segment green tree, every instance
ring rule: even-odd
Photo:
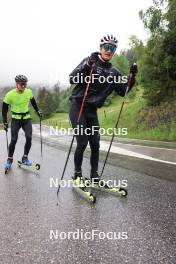
[[[149,105],[159,105],[163,101],[168,101],[175,98],[176,72],[176,61],[175,57],[176,51],[175,39],[176,33],[176,20],[175,16],[176,6],[176,1],[174,0],[162,1],[164,0],[153,0],[153,6],[149,7],[146,12],[142,11],[141,10],[139,14],[144,23],[144,26],[148,29],[150,33],[150,37],[146,46],[145,51],[144,63],[142,68],[142,72],[144,88],[144,95]],[[167,5],[167,8],[164,7]]]
[[[43,117],[46,118],[50,117],[53,112],[54,112],[55,108],[53,97],[53,94],[44,87],[43,87],[40,89],[39,90],[37,99],[39,106],[41,109],[43,113]]]
[[[58,82],[54,85],[53,94],[53,99],[54,107],[53,105],[55,111],[56,110],[57,110],[59,106],[60,102],[60,86],[59,88],[60,83]]]
[[[124,55],[120,54],[121,55],[115,55],[112,59],[111,61],[112,65],[120,71],[122,75],[128,75],[129,71],[129,64],[128,60]]]
[[[136,52],[134,47],[130,47],[132,48],[124,50],[121,51],[121,55],[125,56],[128,60],[129,61],[129,65],[131,65],[136,62],[137,62]]]
[[[130,49],[129,49],[122,51],[122,54],[128,59],[130,67],[133,63],[137,62],[138,68],[137,82],[140,83],[142,82],[142,72],[141,70],[143,66],[145,54],[145,48],[143,42],[134,35],[131,35],[129,39],[129,43]]]
[[[70,106],[70,102],[69,97],[71,93],[72,89],[72,87],[69,88],[60,92],[60,102],[59,106],[57,110],[57,112],[64,113],[68,113]]]

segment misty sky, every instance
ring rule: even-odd
[[[109,1],[101,0],[91,0],[87,1],[75,0],[60,0],[0,0],[0,62],[0,85],[5,85],[12,84],[16,74],[25,74],[30,79],[29,83],[47,83],[51,85],[55,83],[59,80],[62,84],[68,84],[68,75],[81,60],[92,52],[98,50],[100,38],[108,33],[114,34],[118,38],[119,46],[117,53],[128,46],[128,40],[129,36],[134,34],[143,40],[148,36],[144,30],[142,22],[139,18],[138,13],[141,9],[145,9],[152,4],[152,0],[136,0],[132,1],[126,0],[113,0]]]

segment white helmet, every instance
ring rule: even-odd
[[[105,36],[101,39],[100,43],[100,47],[101,46],[105,44],[109,44],[114,45],[117,49],[118,43],[118,42],[116,38],[117,37],[112,36],[114,35],[109,35],[109,34]]]

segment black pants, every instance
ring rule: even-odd
[[[18,120],[16,119],[12,119],[11,124],[11,141],[9,145],[9,157],[13,157],[14,152],[16,143],[18,138],[18,134],[21,127],[25,133],[26,141],[24,149],[24,155],[28,155],[29,152],[31,147],[32,135],[32,128],[31,119],[24,119]]]
[[[91,166],[91,171],[93,172],[98,170],[99,154],[99,149],[100,145],[99,143],[100,139],[99,130],[99,124],[97,114],[97,112],[95,108],[90,107],[90,105],[85,105],[79,122],[79,135],[76,135],[77,145],[74,156],[74,159],[75,171],[81,171],[83,156],[85,150],[89,141],[89,143],[91,150],[90,162]],[[77,128],[78,126],[77,120],[79,113],[81,105],[75,101],[73,101],[71,105],[70,114],[70,118],[72,125],[73,128]],[[86,134],[85,128],[89,132]],[[93,125],[95,129],[93,133]],[[81,129],[83,133],[81,135]],[[87,135],[89,133],[92,135]]]

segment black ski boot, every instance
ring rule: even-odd
[[[74,176],[73,175],[72,179],[75,180],[79,177],[81,179],[83,179],[82,172],[83,171],[78,171],[80,172],[75,171]]]
[[[85,189],[85,186],[82,174],[82,171],[77,172],[76,170],[73,177],[72,177],[74,185],[75,185],[81,188]]]
[[[100,178],[97,171],[91,171],[90,178],[91,182],[97,184],[99,184]]]

